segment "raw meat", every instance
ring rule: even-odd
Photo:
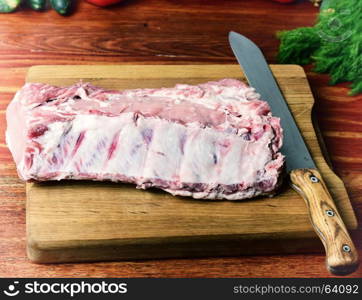
[[[196,198],[239,200],[260,195],[272,195],[279,186],[285,158],[279,151],[282,144],[282,131],[278,118],[272,116],[267,102],[260,100],[254,89],[235,79],[224,79],[197,85],[179,84],[172,88],[126,90],[122,91],[108,91],[83,82],[66,88],[28,82],[17,94],[7,109],[7,142],[17,166],[18,173],[22,179],[40,181],[70,179],[107,180],[134,183],[141,189],[153,187],[162,189],[174,195],[190,196]]]

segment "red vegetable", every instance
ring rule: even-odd
[[[103,7],[115,4],[124,1],[122,0],[85,0],[88,2],[95,5]]]

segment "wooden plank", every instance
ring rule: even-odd
[[[27,184],[27,224],[28,256],[35,262],[54,262],[121,259],[132,258],[198,256],[321,251],[321,247],[310,225],[304,202],[287,184],[277,197],[238,202],[218,201],[200,201],[171,196],[163,192],[151,191],[138,191],[132,186],[122,184],[68,181],[59,183]],[[113,89],[172,86],[176,83],[198,83],[225,77],[244,79],[238,65],[200,65],[178,66],[173,65],[137,66],[128,65],[108,66],[82,66],[38,66],[30,69],[27,78],[27,82],[43,82],[58,85],[69,85],[81,79],[102,87]],[[285,96],[316,162],[319,167],[344,220],[350,229],[356,228],[357,223],[343,183],[331,170],[323,158],[311,120],[311,110],[313,106],[313,99],[303,69],[292,65],[273,65],[272,69]]]

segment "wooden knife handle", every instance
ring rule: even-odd
[[[323,243],[326,253],[326,262],[328,270],[333,274],[338,275],[346,275],[355,271],[359,265],[357,251],[350,237],[341,217],[327,188],[318,170],[314,169],[297,169],[290,172],[290,177],[292,186],[304,199],[308,208],[311,222],[315,231]]]

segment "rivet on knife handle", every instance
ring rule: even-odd
[[[291,183],[293,187],[304,199],[309,210],[310,218],[316,232],[320,238],[325,248],[326,254],[326,263],[330,272],[336,275],[346,275],[355,271],[358,266],[358,253],[339,214],[332,198],[318,170],[314,169],[295,169],[290,172]]]

